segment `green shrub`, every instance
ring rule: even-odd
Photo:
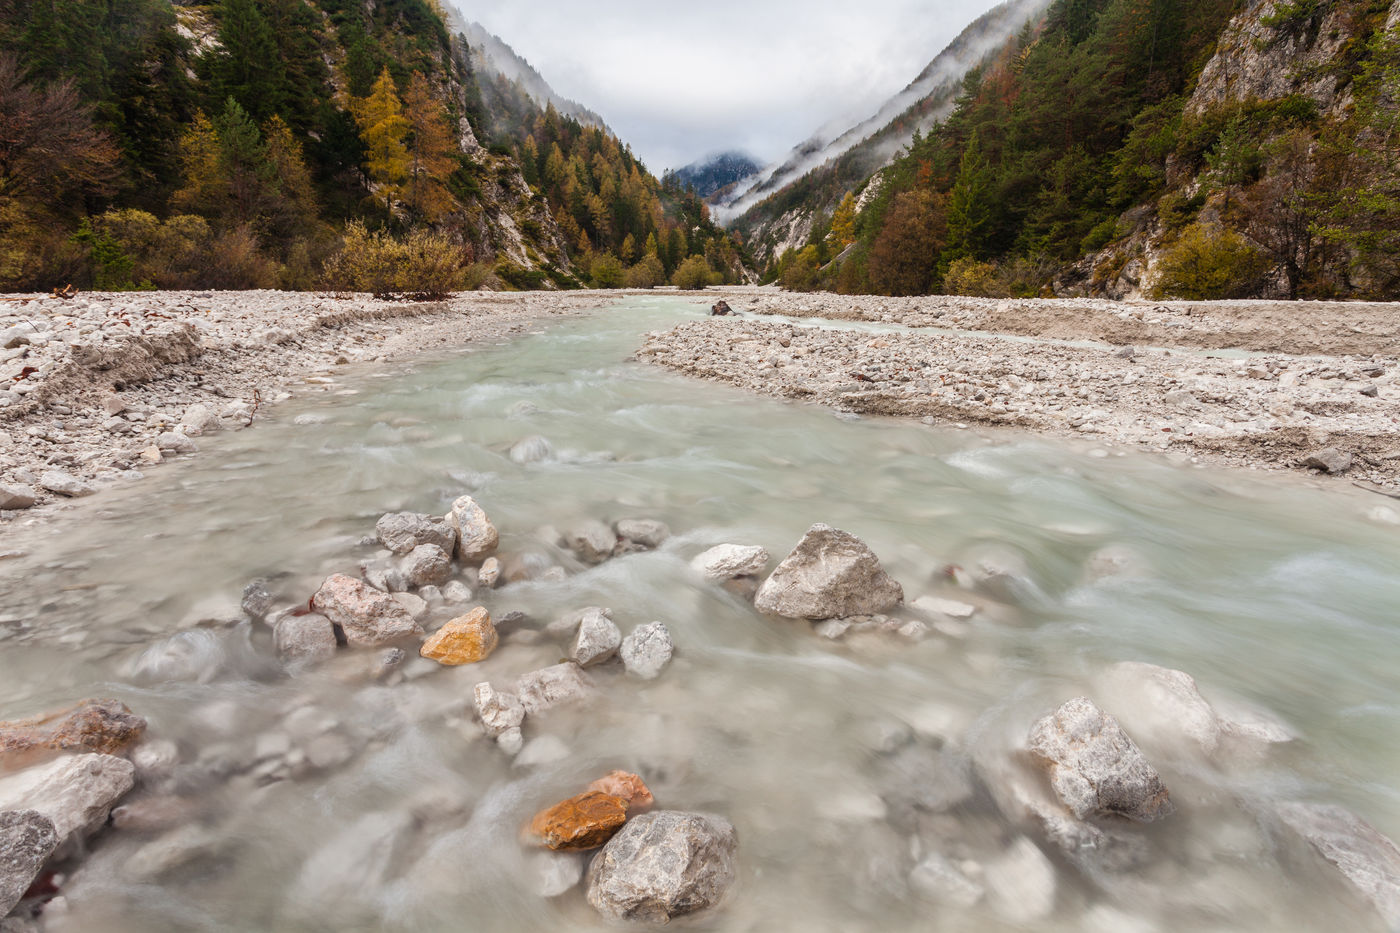
[[[1213,300],[1245,297],[1256,292],[1270,264],[1266,256],[1237,233],[1228,229],[1197,223],[1186,228],[1158,262],[1150,296],[1155,300],[1170,298],[1193,300]]]
[[[540,270],[531,268],[525,268],[508,261],[503,260],[498,262],[494,270],[497,277],[512,289],[525,291],[542,289],[548,278],[546,273]]]
[[[401,240],[384,231],[369,232],[361,222],[353,221],[347,226],[341,253],[327,265],[325,279],[328,288],[371,292],[377,297],[403,296],[423,300],[442,298],[449,294],[461,284],[462,252],[445,236],[423,230],[414,230]]]
[[[613,289],[623,287],[625,276],[624,267],[619,259],[610,253],[601,253],[594,257],[590,267],[590,278],[594,287],[604,289]]]
[[[783,266],[780,281],[782,288],[792,291],[816,291],[822,287],[822,278],[820,266],[818,247],[814,245],[808,245],[798,252]]]
[[[717,283],[717,276],[712,272],[708,263],[703,256],[692,256],[683,261],[672,276],[672,284],[681,289],[688,290],[696,290],[703,289]]]
[[[975,297],[1009,297],[998,274],[998,267],[994,263],[976,260],[972,257],[963,257],[954,261],[949,267],[944,277],[944,290],[945,294]]]
[[[664,266],[655,253],[649,253],[626,271],[625,281],[626,287],[636,289],[650,289],[666,284],[666,275]]]

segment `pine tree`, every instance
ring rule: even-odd
[[[310,173],[305,164],[301,147],[296,141],[290,127],[279,117],[274,116],[264,127],[265,148],[275,182],[276,194],[268,222],[268,233],[289,247],[294,240],[308,236],[315,227],[318,214],[318,207]]]
[[[455,157],[457,149],[448,127],[443,106],[433,95],[427,81],[421,73],[415,73],[404,96],[404,115],[412,130],[408,148],[408,177],[405,192],[406,202],[416,217],[428,223],[435,223],[454,209],[457,203],[445,185],[458,164]]]
[[[279,112],[284,103],[284,84],[276,36],[254,0],[223,0],[221,6],[219,36],[221,48],[210,63],[212,99],[220,102],[232,97],[254,120],[263,120]]]
[[[375,187],[374,198],[392,213],[395,204],[402,194],[403,185],[409,176],[409,156],[405,142],[412,125],[403,115],[403,106],[386,65],[367,97],[352,100],[352,109],[366,149],[365,172]]]

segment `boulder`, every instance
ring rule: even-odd
[[[400,569],[409,585],[416,588],[426,586],[439,586],[447,582],[451,575],[452,565],[450,554],[437,544],[420,544],[401,560]]]
[[[58,495],[73,498],[89,496],[96,492],[95,487],[69,474],[55,470],[51,470],[42,474],[38,482],[40,487]]]
[[[1102,711],[1085,697],[1072,699],[1034,725],[1029,735],[1029,751],[1034,761],[1048,773],[1051,785],[1062,803],[1080,820],[1097,815],[1123,816],[1143,823],[1169,816],[1174,810],[1166,787],[1131,738],[1124,733],[1116,719]]]
[[[474,707],[488,737],[496,738],[511,729],[520,727],[525,717],[525,709],[519,697],[513,693],[495,690],[489,682],[483,682],[475,685],[473,693]]]
[[[462,496],[455,500],[445,520],[457,532],[457,547],[456,556],[465,563],[477,563],[491,555],[498,545],[499,534],[482,508],[469,496]]]
[[[1330,447],[1308,454],[1302,461],[1302,465],[1307,468],[1333,474],[1339,474],[1344,472],[1352,466],[1353,458],[1351,454],[1334,447]]]
[[[588,785],[587,791],[595,791],[620,797],[626,802],[629,812],[651,806],[654,802],[654,797],[640,776],[626,771],[614,770],[603,777],[594,781]]]
[[[11,911],[38,877],[45,863],[58,845],[58,835],[52,820],[35,810],[0,811],[0,918]]]
[[[529,825],[529,832],[549,848],[555,850],[586,850],[604,845],[627,820],[628,802],[621,797],[596,791],[587,792],[560,802],[536,814]]]
[[[902,587],[885,573],[874,553],[858,537],[824,524],[815,524],[758,590],[754,604],[760,611],[786,617],[820,620],[881,613],[900,604],[903,599]]]
[[[494,589],[500,579],[502,570],[500,561],[495,557],[490,557],[483,562],[478,573],[478,581],[481,586],[488,589]]]
[[[196,403],[189,406],[185,411],[180,420],[180,427],[185,435],[196,436],[217,432],[221,426],[217,415],[208,407],[201,403]]]
[[[334,574],[325,581],[312,599],[312,607],[342,629],[349,644],[358,647],[373,647],[387,644],[406,637],[423,635],[423,630],[404,607],[387,593],[373,588],[363,582],[342,574]]]
[[[732,825],[717,816],[676,811],[660,811],[635,817],[616,833],[593,859],[587,872],[587,901],[607,919],[665,923],[674,918],[710,908],[718,904],[736,879],[735,856],[737,841]]]
[[[56,857],[62,858],[74,851],[82,840],[105,824],[113,805],[134,786],[135,765],[125,759],[103,754],[82,754],[63,757],[0,779],[0,810],[35,810],[52,822],[57,836]]]
[[[614,530],[616,534],[630,550],[649,550],[657,548],[670,537],[670,531],[667,525],[657,520],[645,519],[624,519],[615,523]]]
[[[451,556],[456,546],[457,533],[449,520],[412,512],[399,512],[383,515],[376,524],[376,537],[385,548],[396,554],[407,554],[422,545],[436,545]]]
[[[758,575],[766,569],[770,561],[770,554],[762,547],[731,544],[721,544],[702,553],[691,561],[691,566],[708,581],[719,582],[743,576]]]
[[[157,448],[164,453],[177,454],[189,454],[197,452],[197,445],[186,435],[176,431],[159,433],[156,441]]]
[[[1278,813],[1285,826],[1300,836],[1343,876],[1379,913],[1390,929],[1400,929],[1400,852],[1395,843],[1349,811],[1339,806],[1297,802],[1281,804]]]
[[[468,614],[449,621],[425,641],[420,650],[420,655],[449,667],[480,662],[488,657],[498,644],[498,636],[487,610],[478,606]]]
[[[598,564],[613,556],[618,540],[617,535],[610,527],[598,521],[588,521],[576,527],[565,536],[568,547],[574,551],[583,562],[590,564]]]
[[[27,720],[0,722],[0,764],[10,767],[42,758],[55,751],[79,751],[106,754],[120,754],[141,738],[147,726],[146,719],[136,715],[123,703],[110,699],[90,699],[68,709]]]
[[[587,699],[593,692],[593,685],[577,664],[569,661],[524,674],[518,679],[516,691],[528,715],[535,715],[560,705]]]
[[[31,508],[37,502],[37,495],[34,489],[29,486],[14,484],[0,484],[0,510],[19,510]]]
[[[663,623],[658,621],[636,627],[621,643],[619,654],[627,672],[644,679],[655,679],[670,661],[674,651],[674,644],[667,628]]]
[[[727,316],[733,313],[731,308],[725,301],[721,300],[711,307],[711,316]]]
[[[336,653],[337,643],[334,628],[329,618],[321,614],[311,613],[296,615],[290,613],[281,616],[274,627],[274,637],[277,653],[282,660],[293,663],[312,662],[331,657]]]
[[[618,627],[609,617],[599,610],[590,610],[583,615],[568,653],[569,657],[581,667],[587,667],[607,661],[616,654],[623,638]]]

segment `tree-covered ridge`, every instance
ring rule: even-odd
[[[1265,35],[1238,50],[1247,66],[1303,70],[1278,43],[1308,44],[1317,35],[1340,46],[1324,65],[1309,64],[1295,82],[1312,92],[1262,98],[1193,99],[1202,70],[1218,51],[1230,18],[1241,11],[1236,0],[1056,0],[1041,23],[1024,32],[985,67],[969,74],[951,117],[914,143],[862,193],[867,202],[854,224],[853,249],[832,261],[848,244],[818,223],[806,247],[783,256],[769,272],[793,287],[908,294],[941,291],[997,295],[1047,294],[1053,283],[1083,292],[1103,288],[1130,272],[1152,293],[1185,297],[1235,297],[1254,294],[1393,297],[1400,288],[1393,259],[1400,222],[1400,166],[1393,147],[1397,94],[1396,34],[1383,31],[1388,2],[1338,0],[1296,8],[1286,3],[1257,5]],[[1325,107],[1318,103],[1345,100],[1349,89],[1355,105]]]
[[[485,106],[468,50],[454,42],[432,0],[224,0],[209,6],[174,7],[168,0],[0,0],[0,289],[45,289],[67,282],[100,287],[349,287],[432,293],[489,282],[508,288],[587,285],[595,260],[641,262],[650,238],[665,282],[691,253],[712,257],[704,278],[733,276],[738,267],[733,247],[711,247],[703,218],[692,223],[616,139],[522,104],[521,119],[532,131],[489,150],[478,145],[472,126],[483,126]],[[423,281],[379,267],[408,256],[422,256]],[[545,185],[552,150],[559,149],[569,178]],[[546,147],[538,157],[515,156],[527,136]],[[672,263],[673,230],[684,247]],[[215,252],[222,262],[199,261]]]

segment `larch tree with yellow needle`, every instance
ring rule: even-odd
[[[410,161],[406,141],[412,125],[403,113],[403,106],[386,65],[366,97],[352,100],[351,108],[366,149],[365,171],[375,188],[373,195],[391,214],[409,176]]]
[[[458,205],[445,183],[458,166],[456,158],[457,148],[450,131],[443,106],[433,95],[427,79],[420,73],[415,73],[404,95],[405,115],[411,129],[408,145],[408,174],[405,190],[407,204],[416,218],[427,223],[436,223]]]

